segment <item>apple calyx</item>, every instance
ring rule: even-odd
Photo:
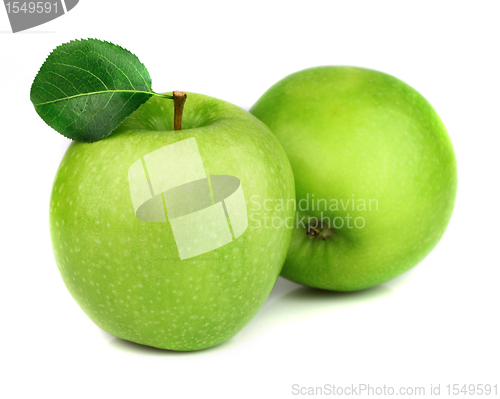
[[[181,130],[182,122],[182,117],[184,105],[186,100],[187,96],[184,92],[180,91],[173,91],[174,111],[174,130]]]
[[[320,238],[324,241],[330,236],[334,235],[334,231],[329,225],[325,226],[323,221],[322,220],[321,225],[318,223],[313,224],[309,224],[307,228],[306,233],[309,239]]]

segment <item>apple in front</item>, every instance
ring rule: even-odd
[[[182,130],[173,130],[173,104],[167,100],[153,97],[123,122],[111,136],[93,143],[73,142],[66,152],[55,177],[50,206],[50,230],[55,258],[62,277],[69,291],[83,310],[100,328],[117,337],[153,347],[184,351],[208,348],[223,342],[241,330],[260,309],[278,278],[288,249],[292,230],[284,225],[267,228],[264,223],[248,223],[265,217],[286,218],[293,216],[293,210],[277,209],[264,214],[251,214],[250,197],[289,201],[295,194],[292,170],[283,149],[276,138],[263,123],[247,112],[229,103],[203,95],[189,93],[184,110]]]

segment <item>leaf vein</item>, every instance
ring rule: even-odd
[[[100,55],[98,54],[99,57],[103,58],[116,68],[116,69],[122,73],[129,82],[132,88],[135,90],[135,87],[130,80],[130,79],[127,75],[123,70],[113,63],[106,57],[104,55]]]
[[[82,126],[81,129],[84,129],[88,124],[94,120],[96,116],[104,110],[108,105],[111,99],[114,95],[116,93],[112,93],[105,105],[105,106],[93,115],[86,124]]]
[[[78,67],[73,65],[66,64],[55,62],[54,63],[54,64],[64,66],[73,68],[86,72],[94,77],[99,80],[106,89],[107,90],[108,88],[106,84],[96,75],[89,71],[83,68]]]
[[[158,95],[157,93],[151,92],[132,90],[104,90],[102,91],[83,93],[54,100],[34,104],[35,106],[58,102],[60,101],[64,101],[84,96],[97,95],[109,93],[134,93],[141,94]],[[171,98],[168,96],[160,95],[160,97]]]

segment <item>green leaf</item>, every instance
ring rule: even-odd
[[[31,88],[30,98],[38,114],[47,124],[66,137],[79,141],[91,142],[104,138],[119,126],[122,121],[153,95],[169,98],[172,96],[156,94],[151,88],[151,79],[146,68],[134,54],[114,44],[96,39],[71,41],[56,48],[48,57],[37,74]]]

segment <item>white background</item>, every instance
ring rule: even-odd
[[[1,232],[0,305],[1,373],[0,394],[1,398],[293,398],[292,384],[306,386],[364,384],[375,386],[414,387],[440,384],[443,397],[446,384],[500,383],[499,350],[500,259],[499,196],[500,35],[498,2],[416,1],[250,1],[117,1],[83,0],[67,15],[23,33],[11,34],[5,10],[0,9]],[[454,214],[446,234],[432,253],[417,267],[397,279],[367,291],[347,294],[317,292],[280,279],[262,310],[241,333],[216,348],[194,353],[179,353],[157,350],[121,341],[99,330],[82,312],[66,290],[53,259],[48,231],[48,206],[52,180],[69,141],[50,129],[37,115],[29,99],[30,86],[41,64],[53,48],[72,39],[94,37],[117,43],[134,52],[149,69],[155,91],[187,90],[222,98],[248,109],[270,85],[292,72],[317,65],[353,65],[377,69],[401,78],[422,93],[435,107],[447,127],[456,151],[459,171],[459,188]]]

